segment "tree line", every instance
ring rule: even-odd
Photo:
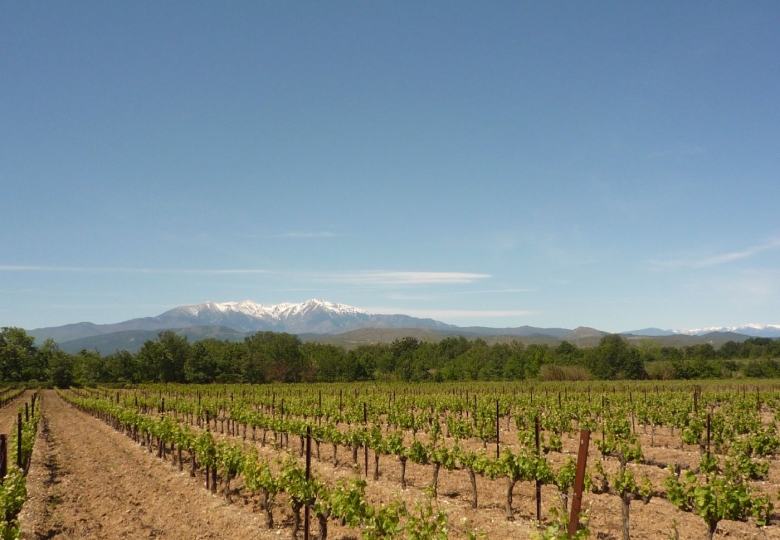
[[[241,342],[206,339],[190,343],[188,338],[169,331],[160,332],[155,340],[147,340],[138,352],[119,351],[106,355],[87,349],[73,355],[60,350],[51,339],[39,345],[22,328],[4,327],[0,331],[0,380],[4,383],[35,382],[66,386],[74,384],[160,382],[202,383],[221,382],[265,383],[270,382],[322,382],[367,380],[436,381],[555,379],[675,379],[691,379],[739,376],[758,377],[780,377],[780,339],[750,338],[743,342],[729,341],[718,349],[709,344],[680,347],[661,346],[653,340],[641,340],[636,346],[618,334],[605,335],[594,347],[578,347],[565,341],[556,346],[515,341],[490,345],[483,339],[469,340],[461,336],[445,338],[438,342],[424,342],[410,336],[387,344],[362,345],[351,350],[335,345],[301,341],[295,334],[259,332]]]

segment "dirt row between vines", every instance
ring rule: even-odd
[[[283,496],[274,511],[277,523],[275,530],[267,530],[256,497],[242,491],[229,506],[222,495],[211,495],[204,489],[202,473],[195,479],[173,466],[100,421],[68,405],[52,391],[45,391],[43,399],[44,417],[34,451],[28,482],[30,498],[21,515],[23,539],[73,538],[96,539],[123,538],[164,538],[187,539],[227,538],[289,538],[289,515]],[[452,538],[463,537],[461,528],[476,528],[485,532],[488,538],[528,538],[532,529],[533,491],[530,483],[519,483],[514,490],[518,521],[508,522],[503,519],[504,481],[479,480],[480,508],[470,509],[468,480],[465,471],[441,471],[439,504],[448,512],[450,524],[454,526]],[[675,510],[667,501],[653,499],[647,506],[635,501],[631,509],[631,537],[637,540],[667,539],[673,531],[672,519],[676,519],[680,538],[703,538],[706,528],[699,517]],[[385,457],[382,461],[383,476],[377,481],[369,480],[367,493],[374,504],[402,498],[411,508],[423,498],[422,489],[430,479],[430,468],[411,464],[407,472],[410,488],[402,491],[398,484],[397,460]],[[584,508],[591,507],[593,539],[620,539],[620,505],[618,497],[585,495]],[[745,523],[722,522],[717,535],[734,538],[780,538],[777,526],[760,529]],[[341,466],[334,468],[327,464],[330,451],[323,445],[323,463],[313,460],[317,474],[332,486],[337,479],[352,476],[351,457],[339,450]],[[328,538],[343,540],[359,538],[360,532],[333,525]],[[545,514],[555,500],[554,489],[544,487]],[[264,447],[259,453],[268,455],[270,448]],[[241,488],[242,481],[237,478],[235,488]]]
[[[535,529],[535,499],[533,483],[519,481],[514,488],[515,522],[505,521],[506,479],[490,480],[481,476],[477,478],[479,506],[471,509],[471,489],[466,471],[460,470],[448,471],[443,469],[439,472],[438,505],[447,512],[451,527],[450,538],[465,538],[465,531],[477,529],[492,539],[514,538],[527,539]],[[682,512],[664,499],[654,498],[647,505],[638,500],[631,504],[630,530],[632,540],[666,540],[670,538],[695,539],[706,537],[706,526],[701,518],[691,513]],[[386,504],[394,500],[403,500],[410,509],[426,499],[425,490],[431,479],[432,466],[408,462],[406,469],[407,490],[400,487],[400,465],[396,457],[382,456],[380,465],[381,475],[377,480],[368,479],[366,494],[372,505]],[[585,493],[583,497],[583,510],[589,510],[592,537],[602,540],[618,540],[621,536],[622,524],[620,499],[613,495]],[[350,448],[340,445],[337,450],[338,466],[334,467],[332,445],[323,443],[320,450],[321,460],[312,455],[312,471],[331,485],[356,475],[364,477],[364,451],[358,450],[358,467],[353,467]],[[777,525],[759,528],[753,520],[749,522],[721,521],[716,538],[765,539],[780,539],[780,529]],[[665,462],[698,463],[699,455],[695,451],[656,446],[648,449],[647,456]],[[663,488],[666,470],[652,466],[630,464],[630,468],[640,480],[647,474],[657,488]],[[579,439],[563,435],[564,453],[550,453],[547,458],[558,467],[567,456],[576,458]],[[763,491],[774,496],[780,488],[780,468],[775,460],[766,481],[753,482]],[[549,485],[542,488],[542,515],[549,518],[551,509],[559,504],[557,489]],[[273,436],[269,430],[267,445],[261,446],[261,430],[257,430],[255,446],[261,457],[271,459],[281,451],[272,449]],[[234,436],[221,427],[212,430],[216,438],[240,442],[243,438],[243,428]],[[600,459],[596,441],[592,439],[588,461],[591,467]],[[298,456],[299,437],[291,436],[289,449]],[[617,468],[617,460],[609,459],[602,464],[613,474]],[[246,434],[245,444],[251,445],[252,433],[251,427]],[[369,454],[370,474],[374,470],[372,450]],[[235,487],[243,485],[240,478],[234,482]],[[488,445],[488,451],[493,452],[494,445]],[[656,435],[656,445],[663,438]]]
[[[0,434],[10,435],[11,430],[16,419],[20,406],[23,407],[25,403],[30,403],[33,392],[29,390],[24,392],[10,403],[0,409]],[[9,448],[9,461],[15,463],[16,449]]]
[[[279,538],[274,532],[265,530],[259,515],[225,504],[224,499],[211,495],[186,474],[181,474],[108,426],[68,405],[52,391],[45,391],[43,398],[43,421],[36,441],[28,482],[29,499],[20,515],[23,539],[74,538],[91,539],[142,538],[201,539],[229,538],[234,539]]]

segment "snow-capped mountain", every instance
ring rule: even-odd
[[[711,327],[691,329],[685,329],[671,330],[671,334],[702,335],[714,332],[729,332],[758,337],[769,337],[771,338],[780,337],[780,325],[762,324],[746,324],[748,325],[725,327]]]
[[[321,300],[312,299],[301,303],[284,303],[273,305],[264,305],[249,301],[219,303],[211,302],[195,305],[177,307],[156,317],[168,324],[174,324],[178,327],[201,325],[219,325],[245,332],[264,330],[282,331],[296,333],[333,333],[365,327],[371,321],[382,327],[395,327],[397,323],[405,322],[409,323],[413,318],[400,315],[376,315],[355,307]],[[427,325],[432,328],[449,326],[429,319],[420,319],[416,321],[427,321]]]
[[[631,334],[639,336],[666,336],[679,335],[700,336],[714,332],[721,333],[729,332],[754,337],[766,337],[773,338],[780,337],[780,325],[762,324],[746,324],[748,325],[734,326],[708,327],[688,329],[674,329],[664,330],[657,328],[647,328],[623,333],[627,334]]]
[[[177,307],[155,317],[147,317],[111,324],[78,323],[57,327],[36,329],[28,332],[40,341],[50,337],[59,342],[131,330],[156,330],[211,326],[219,326],[242,332],[271,331],[299,334],[336,334],[364,328],[422,328],[434,330],[452,330],[458,327],[430,319],[417,318],[405,315],[390,315],[376,314],[347,305],[312,299],[301,303],[283,303],[275,305],[264,305],[248,301],[217,303],[213,302]]]
[[[394,315],[375,314],[352,306],[320,300],[311,299],[301,303],[286,302],[274,305],[263,305],[248,300],[222,303],[210,302],[195,305],[179,306],[157,316],[140,318],[112,324],[96,324],[84,322],[55,327],[41,328],[28,331],[40,344],[49,337],[59,343],[117,332],[138,331],[156,331],[174,329],[214,328],[219,327],[241,333],[264,331],[286,332],[296,334],[337,334],[365,328],[390,329],[412,328],[443,331],[448,334],[460,333],[473,336],[502,335],[518,337],[540,335],[567,339],[571,330],[560,328],[540,328],[525,326],[514,328],[459,327],[430,319],[418,318],[400,314]],[[731,332],[756,337],[780,337],[780,325],[750,324],[736,327],[717,327],[675,330],[664,330],[653,328],[627,332],[638,336],[669,336],[677,334],[699,336],[713,332]]]
[[[268,306],[247,300],[238,302],[217,303],[209,301],[202,304],[185,306],[175,308],[167,313],[179,312],[186,313],[196,316],[200,314],[209,312],[216,313],[240,313],[255,318],[279,320],[296,314],[315,310],[319,308],[328,311],[340,314],[368,313],[367,311],[347,305],[312,299],[299,304],[287,302]]]

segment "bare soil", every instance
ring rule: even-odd
[[[10,435],[11,430],[16,419],[20,407],[24,407],[24,403],[30,403],[33,392],[28,390],[24,392],[10,403],[0,409],[0,433]],[[10,462],[14,460],[16,455],[16,450],[9,448],[8,450]]]
[[[107,538],[289,538],[291,517],[284,495],[280,496],[274,511],[275,530],[266,529],[257,497],[245,491],[240,477],[232,482],[233,504],[227,504],[221,492],[214,496],[205,490],[202,470],[197,478],[190,478],[187,464],[181,474],[171,461],[161,460],[140,445],[96,419],[68,405],[52,391],[46,391],[43,400],[44,417],[34,452],[28,483],[30,498],[21,515],[23,539],[66,538],[102,539]],[[441,470],[439,474],[439,496],[435,504],[448,512],[452,538],[465,538],[468,530],[479,530],[490,539],[528,538],[534,529],[534,486],[529,482],[516,484],[514,492],[515,521],[506,521],[504,508],[506,481],[477,478],[479,507],[471,509],[471,488],[466,471]],[[631,504],[631,537],[638,540],[695,539],[706,538],[706,527],[700,517],[679,511],[664,499],[653,499],[646,505],[638,501]],[[407,463],[407,490],[400,486],[400,464],[395,457],[381,456],[379,480],[372,480],[374,457],[371,451],[367,496],[374,505],[401,499],[412,509],[426,499],[425,490],[431,479],[431,467]],[[615,496],[584,494],[583,509],[590,509],[592,539],[621,539],[621,501]],[[358,455],[358,466],[353,466],[351,451],[343,446],[337,449],[338,466],[333,467],[332,445],[322,444],[319,459],[311,460],[315,474],[333,486],[337,480],[365,475],[362,448]],[[668,462],[697,463],[698,455],[693,448],[679,449],[659,432],[653,445],[641,434],[647,456]],[[754,523],[723,522],[719,526],[716,538],[780,539],[780,526],[758,528]],[[564,436],[564,452],[547,456],[558,465],[567,457],[576,455],[577,440]],[[360,532],[331,524],[328,538],[342,540],[359,539]],[[559,501],[555,488],[543,487],[543,516]],[[761,489],[774,495],[778,490],[780,470],[773,462],[772,473]],[[270,459],[280,454],[269,442],[261,448],[260,441],[251,442],[251,430],[246,445],[254,445],[263,457]],[[664,470],[642,466],[642,473],[648,473],[655,486],[663,485]],[[601,459],[592,442],[590,460]],[[290,447],[298,449],[298,437],[290,437]],[[507,440],[517,439],[513,427],[508,430]]]
[[[225,503],[223,498],[211,495],[192,479],[172,468],[108,426],[68,405],[52,391],[45,391],[43,397],[43,418],[35,446],[27,485],[30,497],[21,514],[22,538],[33,539],[73,538],[88,539],[147,538],[194,539],[236,539],[279,538],[276,534],[263,528],[260,516]]]

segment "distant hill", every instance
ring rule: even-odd
[[[457,334],[415,328],[397,329],[368,328],[333,335],[321,334],[299,334],[301,341],[322,343],[335,345],[350,349],[360,346],[382,343],[387,344],[406,337],[412,337],[424,342],[437,342]],[[135,354],[147,340],[155,340],[164,329],[150,331],[138,330],[123,331],[66,341],[58,344],[62,350],[74,354],[84,350],[96,350],[103,354],[110,354],[118,350],[126,350]],[[211,326],[199,326],[180,329],[170,329],[178,335],[187,337],[191,343],[208,338],[232,341],[242,341],[255,332],[242,333],[225,327]],[[470,334],[463,337],[469,339],[482,338],[490,345],[497,343],[509,343],[513,341],[520,341],[526,344],[544,344],[555,347],[561,340],[551,336],[534,335],[522,337],[503,335],[478,336]]]
[[[561,340],[563,340],[579,346],[589,347],[598,345],[598,344],[602,337],[610,334],[593,328],[580,326],[564,335]]]
[[[513,328],[509,327],[505,328],[495,328],[475,326],[469,327],[457,327],[457,333],[462,335],[495,336],[510,336],[521,337],[542,336],[562,338],[573,330],[561,328],[543,328],[524,325],[524,326]]]
[[[96,350],[105,355],[110,354],[118,350],[126,350],[135,354],[147,340],[154,340],[163,329],[158,330],[132,330],[116,332],[67,341],[58,344],[63,351],[75,354],[83,350]],[[243,341],[245,337],[252,335],[254,333],[241,333],[226,327],[212,326],[195,326],[181,329],[170,329],[178,335],[187,337],[191,343],[202,339],[213,338],[223,341]]]
[[[356,307],[320,300],[308,300],[301,303],[285,303],[274,305],[262,305],[250,301],[217,303],[213,302],[177,307],[154,317],[139,318],[112,324],[95,324],[86,322],[29,330],[28,334],[34,337],[39,344],[49,337],[58,343],[63,350],[74,351],[97,349],[105,353],[124,349],[135,352],[148,339],[154,339],[161,330],[172,329],[193,341],[211,336],[218,339],[239,340],[258,331],[290,332],[305,340],[332,343],[350,347],[371,343],[389,343],[402,337],[410,336],[425,341],[437,341],[449,336],[461,335],[469,339],[482,338],[491,343],[519,340],[524,342],[555,346],[562,340],[584,347],[595,346],[607,332],[582,326],[575,329],[534,327],[526,325],[518,327],[496,328],[478,326],[460,327],[427,318],[418,318],[400,314],[388,315],[371,313]],[[742,341],[751,336],[780,336],[780,326],[751,324],[740,327],[709,328],[693,330],[663,330],[659,328],[647,328],[622,334],[632,342],[649,339],[674,347],[708,342],[718,347],[729,340]]]
[[[728,341],[743,342],[751,337],[747,335],[739,334],[728,332],[715,332],[699,336],[697,335],[690,335],[678,334],[662,336],[641,336],[623,335],[631,344],[637,344],[643,340],[648,340],[656,342],[661,346],[680,347],[698,345],[706,343],[710,343],[716,349],[720,347]]]
[[[372,329],[362,329],[335,335],[318,335],[306,334],[299,336],[303,341],[307,341],[331,344],[341,346],[349,349],[364,345],[383,343],[387,344],[406,337],[412,337],[424,342],[438,342],[446,338],[462,335],[468,339],[480,338],[490,345],[497,343],[510,343],[514,341],[520,341],[527,345],[534,344],[545,344],[551,346],[556,346],[561,342],[558,338],[536,334],[521,337],[512,335],[478,335],[466,332],[462,333],[442,332],[423,329]]]
[[[425,328],[439,330],[454,330],[458,327],[430,319],[412,317],[400,314],[394,315],[373,314],[355,307],[318,300],[309,300],[299,304],[288,303],[266,306],[249,301],[221,303],[207,302],[203,304],[177,307],[155,317],[138,318],[118,323],[99,325],[85,322],[57,327],[39,328],[28,331],[39,343],[50,337],[59,343],[100,335],[133,330],[153,331],[200,326],[222,326],[241,332],[273,331],[295,333],[335,334],[362,328]]]
[[[621,333],[624,334],[630,334],[638,336],[670,336],[674,335],[701,336],[712,334],[723,334],[728,333],[750,337],[762,337],[775,338],[780,337],[780,325],[762,324],[747,324],[747,325],[727,327],[713,327],[693,329],[686,329],[664,330],[657,328],[648,328]]]
[[[722,342],[730,341],[734,341],[741,342],[754,336],[751,336],[734,332],[717,332],[712,332],[697,336],[706,340]]]
[[[622,335],[648,336],[656,337],[663,336],[674,335],[674,332],[670,330],[664,330],[657,328],[644,328],[646,329],[635,330],[627,332],[623,332]]]
[[[27,334],[35,338],[39,344],[49,338],[58,343],[89,336],[96,336],[113,331],[105,327],[109,325],[98,325],[87,322],[81,322],[57,327],[41,328],[27,331]]]
[[[329,335],[333,336],[364,329],[408,331],[425,330],[443,335],[463,335],[467,337],[494,336],[535,337],[542,339],[557,338],[568,333],[569,329],[555,328],[548,329],[526,326],[514,328],[460,327],[427,318],[418,318],[400,314],[388,315],[371,313],[355,307],[319,300],[308,300],[300,304],[288,303],[266,306],[249,301],[220,303],[208,302],[196,305],[177,307],[154,317],[139,318],[117,323],[100,325],[87,322],[29,330],[28,334],[34,336],[39,343],[48,338],[54,339],[58,344],[69,343],[68,347],[94,343],[109,344],[112,338],[95,341],[86,339],[123,332],[150,332],[154,335],[163,329],[180,329],[196,327],[224,327],[240,333],[253,333],[259,331],[286,332],[301,335]],[[141,339],[142,333],[134,334],[135,339]]]
[[[525,336],[503,335],[478,335],[471,333],[460,334],[450,331],[444,332],[414,328],[385,329],[381,328],[366,328],[333,335],[321,334],[299,334],[300,339],[305,342],[315,342],[335,345],[350,349],[363,345],[382,343],[387,344],[405,337],[412,337],[425,342],[437,342],[449,337],[463,335],[468,339],[480,338],[490,345],[518,341],[528,345],[534,344],[554,347],[560,344],[563,340],[557,337],[535,334]],[[163,329],[151,331],[137,330],[123,331],[67,341],[58,344],[65,352],[76,353],[82,350],[97,350],[103,354],[110,354],[118,350],[126,350],[133,353],[137,352],[147,340],[154,340]],[[635,345],[644,340],[656,341],[660,346],[669,346],[678,347],[709,343],[718,348],[730,340],[741,342],[751,337],[732,333],[713,333],[702,336],[674,335],[670,336],[640,336],[626,335],[622,336]],[[255,332],[239,332],[229,328],[216,326],[195,326],[181,329],[170,329],[178,335],[186,336],[192,342],[208,338],[232,341],[241,341]],[[568,333],[565,337],[567,341],[580,347],[594,347],[606,333],[590,328],[582,327]]]

